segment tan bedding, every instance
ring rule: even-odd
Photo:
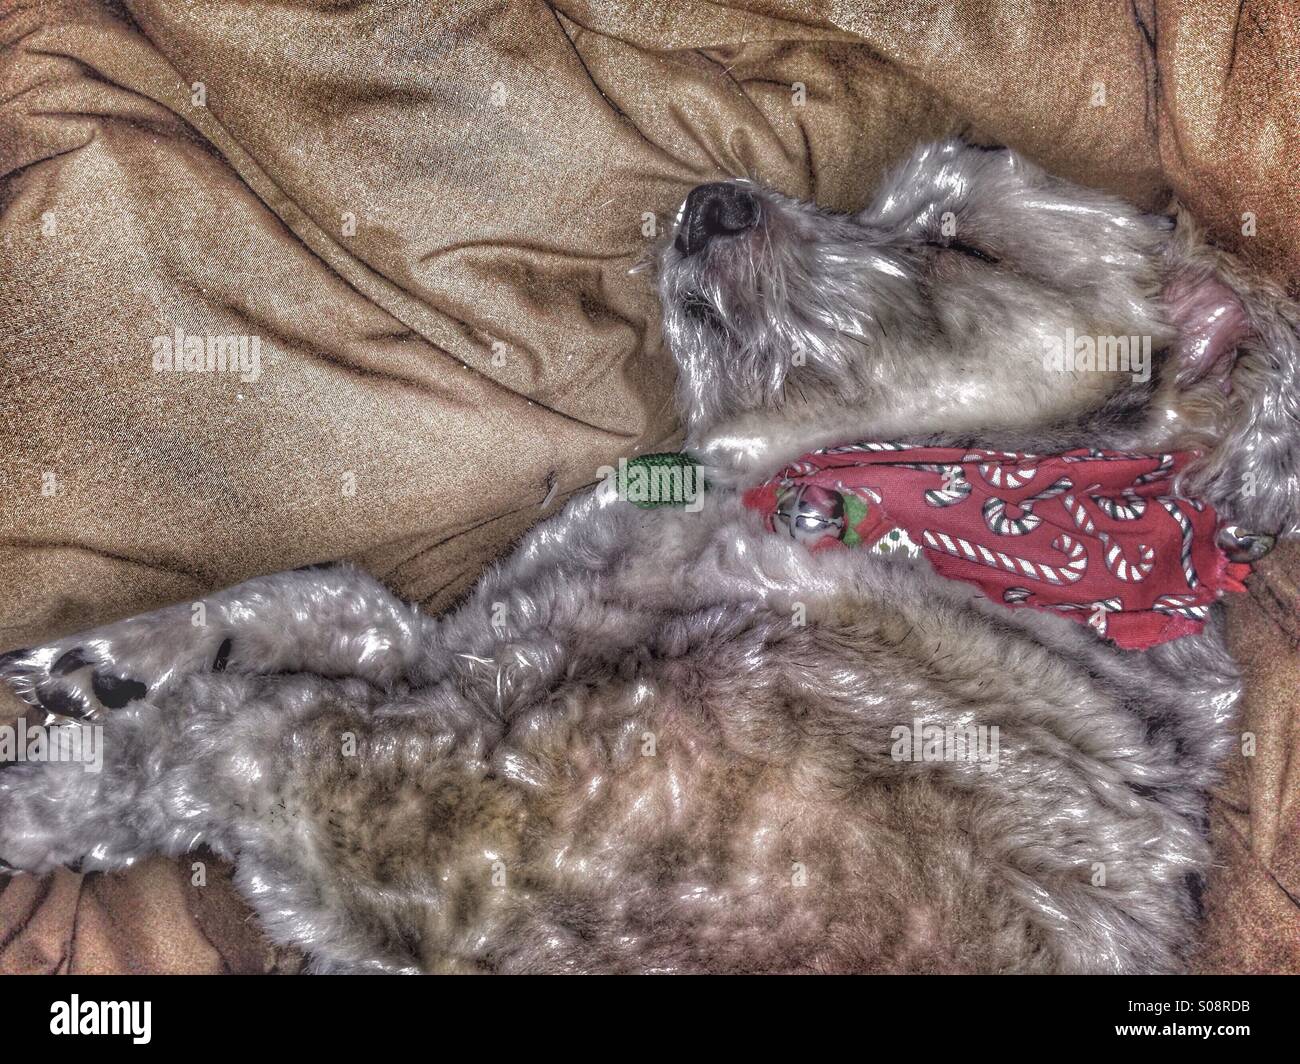
[[[836,209],[861,205],[883,167],[916,140],[951,132],[1016,146],[1057,172],[1158,208],[1176,193],[1217,237],[1297,292],[1300,285],[1299,29],[1285,3],[747,3],[292,4],[83,0],[75,3],[0,3],[0,491],[0,650],[44,640],[283,568],[348,556],[434,610],[446,605],[520,532],[615,457],[672,441],[671,370],[657,335],[655,300],[643,274],[628,274],[650,245],[645,216],[664,226],[693,182],[747,173]],[[1219,971],[1300,971],[1300,798],[1297,717],[1300,550],[1276,551],[1233,607],[1234,636],[1251,685],[1244,727],[1257,735],[1257,756],[1233,760],[1213,813],[1217,854],[1201,968]],[[111,875],[0,878],[0,971],[293,971],[299,959],[264,943],[217,862],[200,855]],[[153,342],[175,333],[259,337],[259,376],[154,371]],[[192,885],[194,861],[206,863],[207,886]]]

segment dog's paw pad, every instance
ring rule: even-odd
[[[139,681],[97,671],[93,674],[92,687],[95,695],[102,705],[109,709],[118,709],[133,701],[144,698],[148,692],[148,687]]]
[[[27,703],[43,710],[51,716],[83,720],[94,719],[102,709],[117,709],[146,696],[149,689],[145,683],[95,668],[96,660],[85,647],[75,646],[61,652],[57,646],[14,651],[0,657],[0,677]]]
[[[93,711],[77,696],[71,692],[57,687],[47,686],[35,687],[35,695],[40,708],[51,714],[78,719],[82,719],[91,716]]]
[[[83,667],[94,664],[94,661],[83,647],[74,647],[58,657],[49,668],[50,675],[66,675]]]
[[[223,640],[218,649],[212,667],[213,671],[220,672],[225,671],[232,648],[232,640],[228,637]]]

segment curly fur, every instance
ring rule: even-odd
[[[1119,652],[1063,618],[1002,608],[916,562],[853,551],[815,553],[763,531],[735,493],[809,448],[861,438],[973,443],[999,449],[1204,447],[1193,481],[1230,519],[1264,534],[1296,533],[1300,484],[1296,310],[1281,295],[1202,243],[1195,230],[1053,179],[1015,154],[947,142],[918,149],[858,216],[834,216],[753,185],[759,224],[690,255],[666,246],[659,265],[666,334],[680,366],[680,410],[714,487],[700,512],[636,509],[605,484],[535,529],[448,615],[427,617],[348,565],[262,577],[206,599],[206,625],[195,627],[187,604],[0,658],[0,671],[34,706],[105,725],[102,774],[59,763],[11,765],[0,772],[0,856],[19,869],[119,869],[154,851],[178,855],[202,843],[235,861],[237,882],[273,938],[305,947],[317,971],[597,971],[1138,972],[1179,970],[1195,937],[1198,883],[1206,867],[1205,792],[1230,747],[1239,683],[1216,612],[1204,633],[1139,653]],[[1159,362],[1153,379],[1045,369],[1042,343],[1069,326],[1079,333],[1151,335]],[[892,759],[893,728],[913,723],[1000,728],[999,765]],[[1207,300],[1243,318],[1231,352],[1195,366],[1184,352]]]

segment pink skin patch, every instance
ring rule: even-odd
[[[1178,363],[1177,382],[1184,388],[1207,378],[1216,380],[1225,395],[1231,391],[1230,377],[1238,344],[1250,333],[1240,299],[1228,286],[1211,276],[1196,280],[1179,276],[1165,288],[1164,297],[1170,320],[1179,333],[1173,349]]]

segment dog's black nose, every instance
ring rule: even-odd
[[[742,186],[732,182],[718,182],[697,186],[687,197],[678,227],[676,246],[686,256],[701,250],[714,236],[739,234],[753,228],[758,222],[759,210],[757,199]]]

